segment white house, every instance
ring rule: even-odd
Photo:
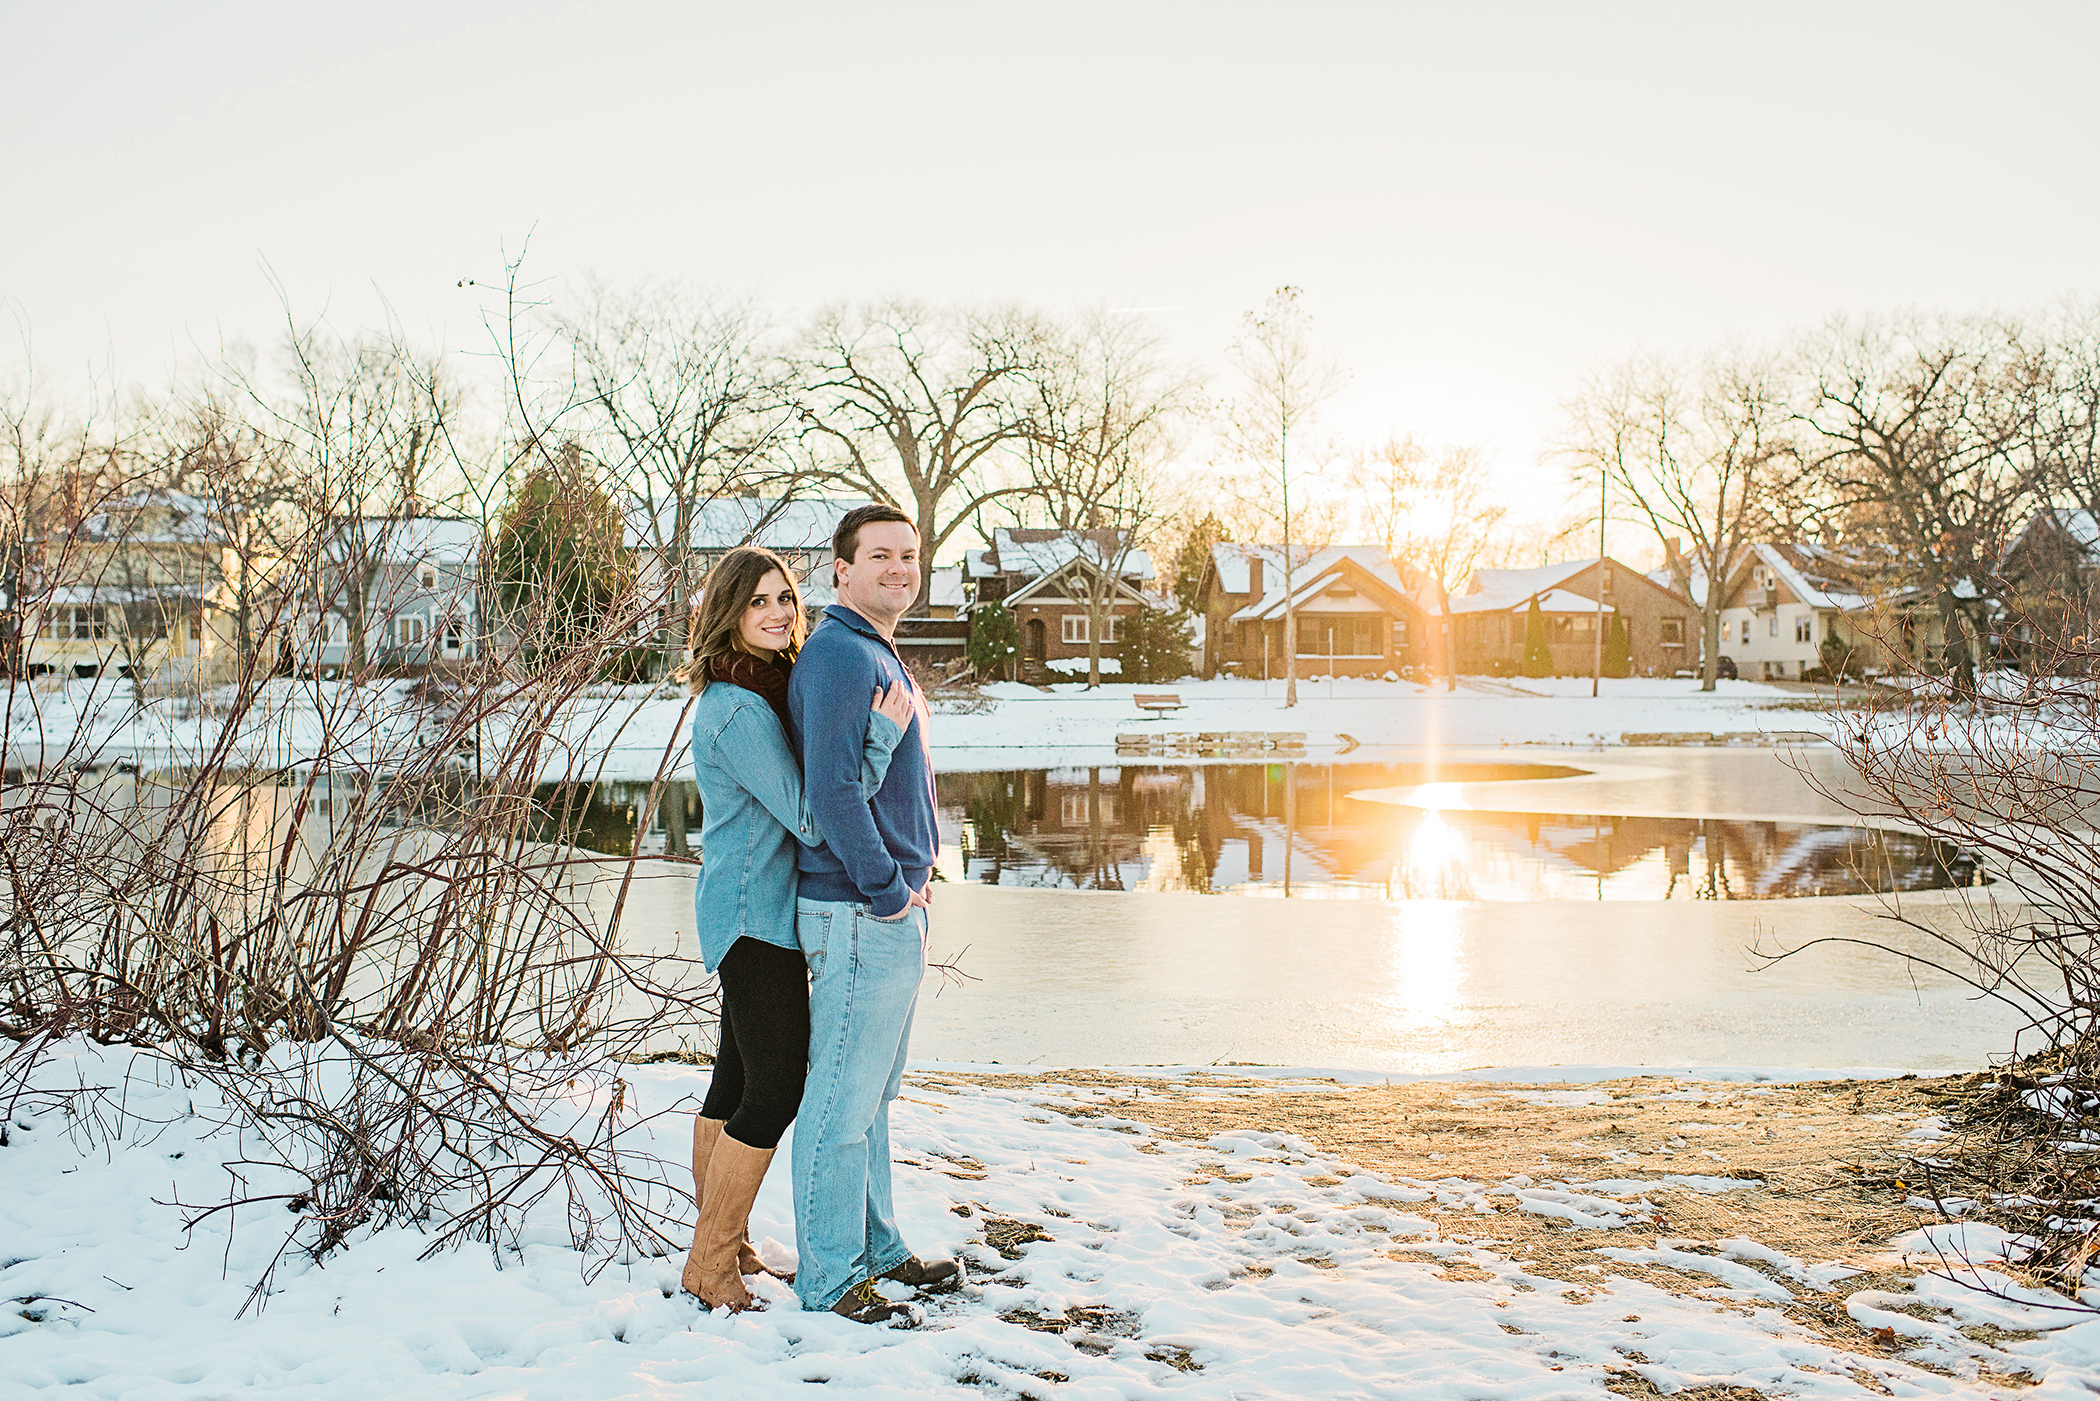
[[[842,518],[853,509],[873,503],[866,497],[817,497],[795,498],[730,496],[694,504],[688,523],[687,554],[690,587],[696,591],[707,573],[731,548],[752,543],[775,550],[796,570],[806,606],[818,610],[836,600],[832,590],[832,538]],[[646,597],[664,588],[666,563],[676,534],[674,505],[665,502],[653,516],[637,499],[627,512],[624,544],[635,554],[637,585]]]
[[[1745,549],[1722,594],[1720,655],[1731,657],[1743,679],[1797,679],[1824,666],[1822,647],[1832,637],[1849,648],[1866,639],[1859,636],[1872,601],[1841,575],[1838,558],[1819,545],[1763,543]]]
[[[351,637],[355,619],[362,618],[365,662],[390,668],[419,668],[464,662],[476,655],[481,612],[478,573],[483,534],[479,521],[445,517],[351,518],[330,521],[319,585],[323,594],[316,624],[304,640],[299,664],[322,675],[339,674],[353,661]]]

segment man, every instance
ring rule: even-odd
[[[917,596],[922,575],[918,535],[909,518],[892,506],[870,505],[846,513],[833,537],[836,603],[827,609],[794,664],[788,696],[808,804],[825,841],[800,850],[796,933],[811,972],[809,1074],[795,1131],[792,1156],[799,1263],[794,1286],[806,1310],[829,1310],[862,1322],[881,1322],[908,1311],[875,1292],[877,1277],[923,1286],[956,1276],[952,1259],[919,1260],[898,1236],[892,1203],[888,1105],[899,1093],[918,990],[924,974],[933,863],[938,849],[926,705],[894,645],[895,624]],[[913,716],[880,788],[870,798],[860,783],[867,706],[843,704],[899,681],[912,688]]]

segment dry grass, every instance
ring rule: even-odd
[[[1154,1078],[1087,1070],[1037,1075],[928,1075],[920,1081],[1088,1094],[1043,1106],[1079,1118],[1114,1116],[1144,1125],[1164,1139],[1198,1143],[1232,1130],[1290,1134],[1355,1167],[1395,1178],[1500,1183],[1522,1174],[1538,1183],[1619,1180],[1650,1184],[1611,1195],[1646,1199],[1658,1214],[1612,1230],[1582,1228],[1516,1208],[1512,1198],[1489,1198],[1497,1209],[1484,1216],[1470,1206],[1411,1201],[1407,1209],[1436,1223],[1439,1233],[1521,1263],[1528,1274],[1564,1281],[1583,1298],[1606,1276],[1641,1280],[1674,1294],[1715,1298],[1713,1276],[1603,1255],[1604,1248],[1645,1248],[1665,1238],[1674,1249],[1708,1255],[1729,1238],[1748,1238],[1808,1264],[1838,1263],[1858,1271],[1822,1291],[1790,1279],[1786,1315],[1850,1351],[1889,1356],[1897,1343],[1863,1330],[1845,1310],[1845,1298],[1863,1289],[1903,1292],[1923,1269],[1889,1259],[1891,1241],[1934,1218],[1905,1204],[1917,1194],[1908,1160],[1928,1145],[1905,1136],[1971,1082],[1917,1079],[1754,1085],[1644,1077],[1574,1085],[1424,1082],[1347,1088],[1330,1081],[1279,1081],[1220,1074]],[[1452,1257],[1439,1261],[1442,1279],[1487,1279],[1476,1264]],[[1711,1192],[1664,1180],[1671,1176],[1737,1179],[1742,1185]],[[1395,1241],[1394,1258],[1435,1258]],[[1225,1164],[1202,1164],[1199,1171],[1231,1181]]]

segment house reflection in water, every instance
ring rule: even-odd
[[[557,782],[539,785],[533,792],[534,811],[526,829],[528,840],[558,842],[586,851],[613,856],[697,856],[701,814],[697,785],[690,778],[654,784],[646,781]]]
[[[1449,782],[1564,776],[1579,771],[1538,765],[1280,765],[1144,766],[942,774],[936,781],[946,839],[958,845],[963,879],[1010,886],[1272,895],[1512,901],[1541,900],[1763,899],[1928,889],[1981,883],[1976,862],[1952,846],[1920,837],[1830,825],[1702,819],[1549,815],[1412,808],[1348,798],[1353,791]]]

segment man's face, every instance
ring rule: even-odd
[[[875,622],[888,624],[901,617],[917,596],[921,580],[918,533],[911,525],[899,521],[874,522],[859,529],[855,560],[835,560],[836,589],[839,601]]]

